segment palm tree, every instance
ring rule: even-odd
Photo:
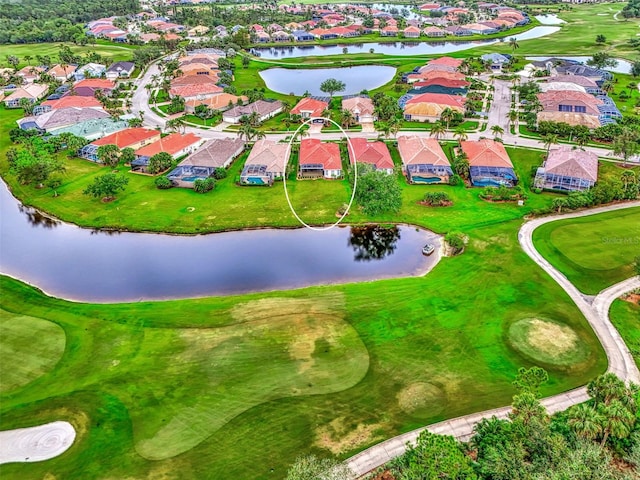
[[[25,63],[26,61],[29,66],[30,66],[30,63],[33,58],[31,55],[25,55],[24,57]]]
[[[394,117],[390,120],[389,125],[390,133],[393,134],[394,138],[397,138],[397,135],[400,130],[402,126],[402,121],[396,117]]]
[[[260,122],[260,116],[258,112],[257,111],[253,111],[248,117],[248,121],[251,126],[255,127],[259,126]]]
[[[634,183],[636,178],[634,172],[630,170],[627,170],[622,173],[620,178],[623,184],[625,190],[627,189],[629,185]]]
[[[519,45],[516,37],[511,37],[509,41],[510,47],[511,45],[512,52],[515,52],[516,49],[519,48]]]
[[[441,136],[443,136],[446,132],[446,128],[444,124],[440,121],[436,121],[433,125],[430,132],[430,136],[432,136],[436,138],[436,140],[439,140]]]
[[[504,130],[501,126],[497,125],[493,125],[495,126],[492,126],[490,130],[491,130],[495,137],[500,137],[504,134]]]
[[[344,110],[341,110],[339,119],[340,125],[344,128],[349,128],[354,122],[354,117],[351,111],[347,109],[342,109]]]
[[[455,116],[455,112],[450,108],[446,107],[442,112],[440,116],[440,121],[445,123],[446,125],[447,130],[449,129],[449,125],[452,120],[453,120]]]
[[[575,140],[579,147],[583,147],[589,142],[591,138],[590,133],[585,131],[581,131],[576,135]]]
[[[608,80],[604,82],[600,88],[606,93],[610,93],[613,90],[614,86],[613,82],[609,80]]]
[[[608,405],[603,405],[601,411],[604,419],[603,428],[603,437],[600,446],[604,447],[609,436],[611,435],[618,438],[626,438],[630,432],[635,419],[634,415],[618,400],[614,400]]]
[[[166,127],[171,130],[177,132],[181,129],[183,129],[183,134],[186,129],[186,124],[183,118],[181,117],[177,117],[166,122]]]
[[[391,128],[389,124],[385,122],[379,122],[376,126],[377,129],[381,134],[384,138],[388,138],[391,132]]]
[[[602,425],[604,418],[597,411],[587,404],[579,404],[571,409],[569,413],[568,424],[575,432],[577,436],[587,440],[592,440],[602,433]]]
[[[548,157],[551,145],[558,144],[558,135],[556,134],[551,134],[551,133],[545,135],[541,137],[547,150],[547,157]]]
[[[468,134],[464,127],[460,125],[454,130],[453,136],[457,138],[459,142],[466,141],[468,138]]]

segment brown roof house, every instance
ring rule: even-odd
[[[299,178],[323,178],[333,179],[342,177],[342,166],[339,145],[335,143],[324,143],[317,139],[302,139],[299,154]]]
[[[214,139],[207,142],[199,149],[184,160],[173,170],[168,175],[168,177],[176,187],[192,188],[196,179],[205,179],[213,175],[217,168],[227,168],[233,161],[238,156],[242,153],[245,147],[245,142],[239,138],[227,138],[223,139]]]
[[[223,117],[223,121],[233,124],[237,124],[243,116],[249,116],[255,112],[258,116],[258,121],[262,122],[280,113],[283,109],[283,105],[281,101],[273,101],[260,100],[244,105],[239,105],[224,112]]]
[[[393,174],[394,170],[394,164],[386,144],[380,141],[369,142],[364,138],[352,138],[348,144],[348,150],[351,164],[357,163],[365,163],[372,166],[376,170],[383,171],[388,174]]]
[[[435,121],[439,119],[443,111],[448,108],[452,110],[464,113],[465,107],[465,98],[461,96],[436,93],[423,93],[415,96],[406,102],[403,113],[406,121]]]
[[[518,180],[513,168],[513,165],[502,143],[489,139],[483,139],[476,141],[466,141],[460,142],[462,152],[466,155],[470,168],[470,178],[473,186],[488,187],[486,186],[495,187],[504,186],[511,187],[516,185]]]
[[[342,109],[350,111],[357,123],[372,123],[378,119],[374,112],[374,106],[372,101],[369,97],[357,96],[351,97],[343,98],[342,103]]]
[[[424,184],[441,183],[448,183],[453,173],[449,160],[437,140],[432,138],[414,136],[400,136],[397,141],[398,145],[398,149],[403,163],[403,169],[410,183],[420,183]]]
[[[49,89],[48,85],[38,84],[27,84],[23,87],[20,87],[15,90],[3,100],[4,103],[7,108],[20,108],[20,100],[23,98],[27,99],[30,103],[34,103],[45,95]]]
[[[583,125],[593,129],[600,126],[599,118],[600,113],[598,106],[603,105],[603,101],[590,94],[578,91],[560,90],[555,90],[537,94],[537,96],[543,108],[537,115],[537,122],[545,121],[564,122],[572,126],[579,125]]]
[[[244,185],[272,185],[274,181],[284,176],[290,153],[290,149],[288,143],[279,143],[270,140],[262,139],[255,143],[246,161],[240,177],[240,183]]]
[[[534,181],[534,186],[537,188],[566,191],[580,191],[589,189],[597,182],[598,176],[598,159],[595,153],[573,148],[568,146],[563,146],[549,151],[547,158],[541,167],[538,167]]]

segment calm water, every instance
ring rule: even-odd
[[[391,81],[395,74],[396,68],[387,66],[358,66],[352,67],[313,69],[296,69],[272,68],[258,72],[270,90],[285,94],[303,95],[307,90],[313,95],[328,96],[320,90],[320,85],[325,79],[333,78],[343,81],[347,89],[338,95],[347,95],[356,94],[364,90],[369,90],[377,88]]]
[[[400,42],[380,43],[376,42],[356,44],[316,45],[305,45],[286,47],[254,48],[252,52],[265,59],[290,58],[313,56],[342,55],[344,46],[350,53],[369,52],[372,48],[375,53],[406,56],[419,55],[429,55],[446,54],[469,49],[479,46],[484,46],[506,41],[513,37],[520,41],[538,38],[557,32],[560,28],[556,26],[537,26],[525,32],[501,39],[494,39],[470,41],[424,42]]]
[[[261,230],[193,236],[98,232],[51,220],[21,206],[9,192],[5,184],[0,181],[0,271],[34,285],[55,296],[88,302],[109,302],[194,297],[297,288],[304,286],[363,281],[384,278],[419,275],[435,262],[435,256],[425,258],[420,251],[427,241],[440,245],[439,237],[430,232],[405,226],[394,229],[369,228],[365,229],[337,228],[324,232],[317,232],[306,229],[286,230]]]
[[[554,14],[544,14],[546,15],[541,15],[535,16],[536,20],[537,20],[543,25],[560,25],[566,22]]]
[[[604,69],[615,73],[630,74],[631,72],[632,64],[628,61],[621,59],[616,59],[618,63],[615,67],[608,67]],[[592,57],[586,56],[554,56],[554,58],[557,58],[576,61],[587,64],[585,63]],[[546,56],[528,56],[524,58],[529,60],[540,61],[544,61],[552,57]]]

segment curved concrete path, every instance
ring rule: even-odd
[[[640,383],[640,373],[625,343],[609,319],[609,310],[612,302],[621,295],[626,292],[640,287],[640,276],[633,277],[606,289],[599,293],[595,298],[584,295],[561,273],[552,266],[534,247],[532,237],[533,231],[541,225],[558,220],[581,217],[625,208],[640,207],[640,201],[595,208],[590,210],[568,214],[543,217],[526,222],[519,231],[518,239],[525,252],[564,289],[581,311],[598,337],[606,353],[608,360],[608,370],[627,382]],[[433,433],[453,436],[459,440],[468,441],[472,435],[475,424],[485,418],[497,417],[504,420],[511,410],[510,406],[471,414],[424,427],[392,438],[376,445],[346,460],[348,466],[354,474],[354,478],[358,478],[385,464],[405,452],[407,443],[414,443],[422,431],[427,430]],[[542,399],[542,403],[550,414],[563,410],[589,399],[585,386],[570,391]]]

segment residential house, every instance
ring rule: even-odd
[[[312,41],[316,38],[313,35],[308,32],[304,30],[295,30],[291,33],[293,37],[296,42],[311,41]]]
[[[398,34],[398,29],[396,26],[388,25],[386,26],[380,30],[380,35],[385,37],[392,36],[397,36]]]
[[[547,79],[548,83],[556,82],[561,83],[572,83],[580,86],[585,89],[586,93],[590,93],[594,94],[601,93],[601,90],[599,86],[596,81],[591,78],[579,75],[566,75],[562,74],[560,75],[555,75]]]
[[[429,26],[423,30],[424,34],[428,37],[442,37],[446,36],[446,32],[441,28],[434,26]]]
[[[31,116],[23,118],[17,121],[20,128],[24,130],[34,129],[38,130],[41,134],[47,133],[52,135],[56,135],[58,130],[65,129],[71,126],[85,122],[99,119],[108,118],[111,116],[103,110],[94,108],[69,107],[49,111],[37,116]]]
[[[410,121],[434,121],[438,120],[445,109],[449,109],[463,113],[465,109],[465,100],[462,96],[433,93],[425,93],[414,96],[405,103],[403,112],[405,120]]]
[[[227,168],[233,161],[238,156],[242,153],[245,147],[245,142],[239,138],[210,139],[196,151],[190,155],[168,174],[168,177],[175,186],[186,188],[192,188],[196,179],[205,179],[212,176],[217,168]]]
[[[262,122],[280,113],[283,109],[283,105],[281,101],[274,101],[258,100],[258,101],[244,105],[239,105],[226,111],[223,115],[223,121],[233,124],[237,124],[243,116],[248,116],[254,113],[254,112],[258,114],[258,121]]]
[[[455,25],[450,25],[445,28],[445,30],[448,34],[456,36],[468,36],[473,35],[473,32],[465,26]]]
[[[488,35],[491,34],[499,32],[499,28],[493,28],[487,25],[480,23],[474,23],[468,24],[463,26],[474,34]]]
[[[284,31],[277,31],[272,34],[272,38],[274,42],[287,42],[291,40],[292,36]]]
[[[299,178],[322,178],[333,179],[342,177],[342,163],[340,153],[339,145],[335,143],[324,143],[317,139],[310,139],[306,138],[301,141],[299,152]]]
[[[26,66],[17,71],[16,75],[21,77],[25,83],[32,83],[38,79],[41,73],[45,72],[45,68],[37,66]]]
[[[77,66],[75,65],[66,65],[56,64],[50,68],[47,72],[48,75],[52,77],[57,81],[64,83],[68,80],[73,77],[75,70],[76,72]]]
[[[81,149],[78,156],[94,162],[99,162],[98,153],[99,147],[106,145],[115,145],[121,150],[125,148],[130,148],[137,150],[150,143],[160,140],[161,136],[161,132],[157,130],[152,130],[139,127],[140,128],[129,128],[110,134],[92,142]]]
[[[19,87],[12,91],[13,92],[3,99],[6,108],[19,108],[21,99],[26,98],[30,103],[34,103],[44,97],[47,92],[49,87],[46,85],[33,83],[26,85],[23,87]]]
[[[207,26],[199,25],[197,26],[192,28],[188,30],[188,36],[193,37],[203,36],[209,32],[209,28]]]
[[[290,111],[290,115],[300,115],[305,120],[311,118],[315,118],[322,117],[324,111],[328,108],[329,104],[328,99],[322,99],[319,97],[303,97]],[[321,123],[324,121],[322,120],[312,122],[315,123]]]
[[[132,161],[131,166],[133,171],[145,172],[149,163],[150,158],[159,153],[164,152],[172,156],[174,160],[194,152],[203,144],[205,140],[191,133],[182,134],[178,133],[172,133],[142,147],[135,151],[136,158]]]
[[[406,38],[419,38],[421,33],[421,29],[415,26],[407,26],[403,31],[403,36]]]
[[[263,31],[259,31],[254,34],[256,43],[268,43],[271,41],[271,37],[267,32]]]
[[[129,78],[132,74],[135,69],[135,64],[132,62],[128,62],[122,61],[120,62],[116,62],[109,66],[105,74],[106,78],[112,80],[116,80],[122,78]]]
[[[411,94],[432,93],[437,93],[451,95],[465,95],[470,84],[470,82],[463,80],[455,80],[444,77],[427,78],[429,79],[413,83],[411,90],[407,93]]]
[[[386,144],[381,141],[375,141],[371,142],[364,138],[351,138],[348,143],[348,150],[350,161],[352,165],[357,162],[371,165],[376,170],[383,171],[390,175],[394,173],[394,164]]]
[[[469,163],[470,171],[470,178],[473,186],[485,187],[489,186],[494,187],[504,186],[511,187],[516,185],[518,180],[512,163],[502,143],[489,139],[484,139],[476,141],[463,141],[459,143],[462,151],[466,156]]]
[[[106,70],[106,66],[101,64],[93,63],[89,63],[76,69],[74,73],[74,79],[77,81],[83,80],[86,78],[100,78],[105,74]]]
[[[212,83],[201,83],[199,84],[193,84],[172,86],[169,91],[170,97],[182,97],[185,101],[194,100],[205,100],[209,98],[223,93],[223,88]]]
[[[534,181],[534,186],[537,188],[566,191],[580,191],[589,189],[597,182],[598,176],[598,158],[595,153],[566,146],[562,146],[558,148],[551,149],[543,165],[537,169],[536,175]]]
[[[329,29],[316,28],[311,30],[310,29],[309,33],[314,36],[315,39],[324,40],[339,38],[338,37],[337,33],[334,32]]]
[[[565,90],[561,91],[549,91],[537,94],[543,110],[537,113],[537,121],[562,121],[572,125],[583,125],[590,128],[594,128],[600,125],[599,117],[601,112],[598,107],[604,105],[603,101],[590,94],[585,93],[578,91],[571,91]]]
[[[95,97],[97,92],[101,92],[104,96],[110,96],[112,91],[116,86],[114,82],[106,79],[93,78],[89,78],[77,82],[73,87],[73,94],[79,96],[91,96]]]
[[[511,57],[508,55],[496,53],[490,53],[488,54],[481,55],[481,59],[486,65],[487,63],[492,70],[502,70],[503,66],[511,62]]]
[[[94,97],[86,97],[82,96],[68,95],[55,100],[47,100],[36,106],[33,111],[33,115],[37,116],[52,110],[74,107],[79,108],[92,108],[100,110],[103,110],[103,107],[99,100]]]
[[[244,185],[272,185],[275,180],[283,177],[285,173],[290,153],[290,146],[286,143],[279,143],[265,139],[261,139],[255,143],[246,161],[240,176],[240,183]]]
[[[351,112],[356,123],[362,124],[375,122],[377,118],[374,111],[375,109],[372,101],[369,97],[361,96],[353,96],[349,97],[343,97],[342,104],[342,109]]]
[[[448,183],[453,173],[450,163],[442,148],[437,140],[433,138],[420,137],[413,135],[411,136],[402,136],[398,137],[398,149],[403,165],[403,170],[407,178],[410,183],[430,184],[437,183]]]
[[[232,107],[241,101],[246,102],[248,97],[242,96],[238,96],[222,92],[214,95],[208,96],[204,98],[192,98],[185,101],[185,112],[191,114],[195,113],[195,108],[200,105],[204,105],[213,110],[225,110]]]

